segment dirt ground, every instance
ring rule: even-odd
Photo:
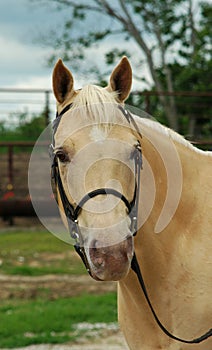
[[[22,348],[12,349],[15,350],[129,350],[124,339],[123,335],[119,332],[114,335],[106,335],[100,339],[96,339],[91,342],[84,342],[77,344],[70,344],[52,345],[45,344],[37,345],[33,345]],[[0,349],[1,350],[12,350],[10,349]]]
[[[1,287],[0,292],[0,299],[22,298],[27,299],[33,299],[37,297],[38,292],[40,297],[42,297],[41,292],[47,290],[48,290],[49,299],[53,300],[59,298],[76,296],[85,291],[90,294],[99,294],[107,292],[112,292],[116,290],[116,283],[110,282],[103,282],[99,283],[91,279],[90,276],[85,275],[81,276],[57,275],[48,275],[36,277],[24,276],[15,276],[0,275],[0,283]]]
[[[123,335],[119,332],[117,333],[112,335],[108,335],[106,334],[100,338],[98,339],[92,340],[92,342],[87,342],[89,341],[83,342],[83,341],[78,344],[54,345],[32,345],[27,347],[15,349],[12,350],[129,350],[124,339]],[[9,349],[0,349],[1,350],[11,350]]]

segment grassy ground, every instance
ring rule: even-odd
[[[98,324],[102,322],[109,324],[116,322],[117,318],[116,309],[116,293],[86,295],[86,286],[82,293],[76,297],[56,298],[53,300],[49,297],[50,293],[37,292],[35,297],[26,299],[8,298],[0,301],[0,347],[12,348],[26,346],[31,344],[52,343],[57,344],[76,340],[81,334],[91,336],[91,333],[84,329],[82,330],[78,325],[83,322],[93,325],[91,329],[99,328]],[[34,279],[37,275],[56,274],[81,275],[86,273],[82,263],[77,257],[72,247],[59,240],[48,232],[42,231],[38,231],[29,232],[29,230],[24,231],[4,232],[0,232],[0,275],[8,274],[20,276],[20,281],[23,276],[27,275]],[[1,289],[5,286],[1,282]]]
[[[2,232],[0,235],[0,273],[20,275],[36,276],[48,274],[81,274],[86,273],[82,263],[76,256],[73,246],[69,245],[58,239],[47,231],[29,231]]]
[[[54,300],[55,301],[45,300],[23,301],[24,300],[6,301],[2,302],[0,308],[0,347],[5,347],[9,348],[25,346],[32,344],[48,343],[52,343],[56,344],[75,340],[80,336],[82,331],[76,326],[80,323],[85,322],[90,324],[94,324],[94,330],[96,325],[104,320],[104,323],[111,323],[115,322],[117,318],[116,311],[116,295],[113,293],[102,296],[96,296],[82,295],[78,297]]]

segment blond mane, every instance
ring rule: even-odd
[[[163,125],[156,121],[150,119],[142,118],[141,119],[141,123],[142,123],[159,133],[184,146],[198,153],[204,154],[205,155],[212,156],[212,152],[208,151],[204,151],[194,146],[187,140],[184,137],[173,130]]]

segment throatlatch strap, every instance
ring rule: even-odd
[[[150,301],[145,285],[141,272],[136,256],[135,252],[131,263],[131,267],[132,269],[136,274],[143,292],[146,300],[155,319],[158,325],[165,334],[171,338],[175,340],[183,343],[192,344],[199,343],[203,341],[212,336],[212,329],[211,329],[203,335],[199,337],[192,340],[185,340],[178,337],[177,337],[169,332],[161,322],[158,317]]]

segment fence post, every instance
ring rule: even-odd
[[[44,114],[45,118],[45,122],[46,126],[48,126],[50,121],[50,112],[49,103],[50,103],[49,99],[49,95],[50,91],[46,90],[45,93],[45,110]]]
[[[145,94],[145,110],[149,115],[150,113],[150,95],[149,94]]]
[[[8,145],[8,183],[9,181],[8,185],[13,186],[13,145],[9,144],[11,145]]]

